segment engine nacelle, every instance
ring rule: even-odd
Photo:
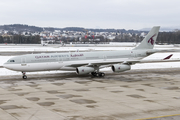
[[[131,66],[130,65],[122,64],[116,64],[111,67],[113,72],[121,72],[126,71],[131,69]]]
[[[76,69],[76,73],[79,75],[87,74],[93,72],[94,72],[95,69],[92,67],[79,67],[77,68]]]

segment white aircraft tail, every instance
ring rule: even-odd
[[[155,43],[159,32],[160,26],[156,26],[151,29],[151,30],[142,41],[135,49],[134,47],[134,50],[141,49],[153,49]]]

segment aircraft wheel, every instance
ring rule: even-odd
[[[21,77],[24,79],[27,79],[27,76],[25,75]]]
[[[99,77],[101,75],[98,73],[96,73],[96,77]]]
[[[105,73],[101,73],[101,76],[104,77],[105,75]]]
[[[96,72],[92,72],[91,75],[96,76]]]
[[[95,77],[104,77],[105,75],[105,73],[100,73],[102,72],[96,73],[98,72],[92,72],[91,75]]]
[[[99,76],[100,77],[104,77],[105,75],[105,73],[101,73],[100,71]]]

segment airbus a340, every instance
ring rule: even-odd
[[[179,59],[175,60],[169,60],[169,59],[172,55],[162,60],[144,60],[142,59],[152,54],[161,51],[159,50],[153,49],[155,43],[158,35],[159,30],[160,26],[156,26],[151,29],[151,30],[146,36],[143,40],[138,46],[131,50],[111,51],[91,52],[87,52],[55,53],[31,54],[14,57],[10,59],[5,63],[3,64],[3,68],[4,67],[11,70],[18,71],[22,72],[22,78],[25,79],[27,78],[26,73],[27,72],[43,71],[58,70],[71,70],[75,71],[79,75],[87,74],[91,73],[94,76],[105,76],[105,73],[101,72],[100,71],[101,68],[107,67],[111,67],[113,72],[121,72],[126,71],[131,69],[131,65],[138,63],[142,63],[163,62],[170,62],[179,61]]]

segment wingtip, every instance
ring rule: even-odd
[[[164,60],[170,59],[173,55],[174,54],[172,54],[168,56],[163,59]]]

